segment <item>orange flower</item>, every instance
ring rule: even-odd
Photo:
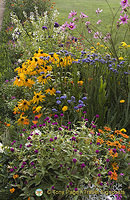
[[[101,138],[97,138],[97,142],[96,140],[97,144],[99,142],[101,144],[105,143],[103,142],[105,141]]]
[[[39,122],[37,121],[31,121],[35,124],[37,124]]]
[[[83,85],[83,81],[78,81],[78,83],[81,87]]]
[[[115,161],[112,165],[113,169],[113,170],[117,171],[119,168],[119,167]]]
[[[31,200],[29,196],[28,199],[29,200]]]
[[[15,179],[19,177],[19,175],[15,174],[17,175],[13,175],[14,180]]]
[[[123,140],[121,139],[118,141],[123,142]]]
[[[104,130],[109,131],[110,131],[112,130],[108,127],[104,127]]]
[[[114,173],[113,171],[111,175],[111,180],[114,179],[112,180],[117,180],[118,175],[117,174],[115,170],[114,169]]]
[[[10,193],[14,193],[15,189],[16,188],[12,188],[11,190],[10,188]]]
[[[42,115],[43,114],[39,114],[34,116],[37,117],[39,119]]]
[[[124,138],[128,139],[129,137],[129,136],[125,134],[121,134]]]
[[[121,148],[121,143],[120,145],[119,141],[114,141],[113,144],[113,146],[116,146],[117,148]]]
[[[118,153],[116,152],[115,154],[112,149],[109,151],[110,156],[114,157],[112,158],[118,157]]]
[[[104,133],[104,131],[100,129],[98,129],[99,133]]]
[[[10,124],[5,125],[8,127],[10,127]]]
[[[115,134],[116,133],[118,135],[123,133],[119,130],[115,130],[114,133]]]
[[[124,145],[122,145],[121,148],[125,149],[127,147]]]
[[[106,144],[109,146],[113,146],[113,142],[109,141],[106,141]]]

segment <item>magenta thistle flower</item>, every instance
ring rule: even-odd
[[[81,19],[86,18],[88,17],[88,16],[81,12],[80,18],[83,18]]]
[[[76,191],[78,191],[78,188],[73,189]]]
[[[54,187],[53,185],[51,188],[52,190],[56,188]]]
[[[73,16],[77,15],[77,12],[75,11],[71,11],[69,14],[68,18],[72,18]]]
[[[76,27],[76,25],[74,23],[70,22],[71,23],[66,26],[71,30],[75,29]]]
[[[15,170],[12,168],[11,167],[10,172],[13,172]]]
[[[120,16],[119,20],[121,21],[120,24],[123,24],[121,23],[125,24],[126,22],[126,25],[128,20],[129,20],[127,15],[126,14],[125,12],[124,16]]]
[[[99,173],[98,176],[99,177],[102,175]]]
[[[14,148],[10,148],[10,151],[13,152],[14,152]]]
[[[50,138],[50,142],[53,142],[53,138]]]
[[[73,161],[75,164],[77,161],[77,159],[74,158]]]
[[[99,150],[94,151],[98,154],[99,152]]]
[[[86,166],[83,162],[81,165],[81,168],[84,168]]]

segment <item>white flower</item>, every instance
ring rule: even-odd
[[[3,150],[3,145],[4,144],[0,143],[0,153],[1,153],[5,152]]]

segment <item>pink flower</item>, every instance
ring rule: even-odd
[[[77,12],[75,11],[71,11],[69,14],[68,18],[72,18],[73,16],[77,15]]]
[[[94,33],[94,38],[96,39],[101,38],[102,34],[97,31],[97,32]]]
[[[97,24],[100,24],[101,22],[101,20],[99,20],[98,19]]]
[[[121,20],[120,24],[122,24],[123,22],[123,24],[127,23],[128,19],[129,20],[127,15],[125,13],[124,16],[120,16],[120,19],[118,20]]]
[[[120,5],[124,8],[125,6],[125,9],[128,5],[128,0],[125,0],[121,1]]]
[[[67,27],[71,30],[72,30],[76,28],[76,25],[74,23],[70,22],[70,24],[67,24]]]
[[[79,20],[77,16],[75,19],[75,17],[71,20],[74,22],[78,22]]]
[[[98,14],[102,12],[103,10],[102,8],[100,11],[99,7],[96,11],[96,14]]]
[[[85,24],[86,26],[90,25],[90,21],[86,21]]]
[[[81,19],[86,18],[88,17],[88,16],[81,12],[80,18],[83,18]]]
[[[66,21],[61,27],[62,30],[64,31],[66,28],[68,24]]]

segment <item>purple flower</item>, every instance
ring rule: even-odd
[[[24,160],[22,164],[25,165],[27,164]]]
[[[73,189],[76,191],[78,191],[78,188]]]
[[[33,151],[37,154],[38,152],[38,150]]]
[[[76,141],[76,138],[74,137],[71,138],[72,141]]]
[[[98,154],[99,152],[99,150],[94,151]]]
[[[10,172],[13,172],[15,170],[12,168],[11,167]]]
[[[31,140],[31,137],[26,138],[29,140]]]
[[[62,113],[59,115],[62,117],[65,115]]]
[[[77,15],[77,12],[75,11],[71,11],[69,14],[68,18],[72,18],[73,16]]]
[[[102,34],[97,31],[97,32],[94,33],[94,38],[96,39],[101,38]]]
[[[99,173],[98,176],[99,177],[102,175]]]
[[[14,148],[10,148],[10,151],[13,152],[14,152]]]
[[[116,153],[116,149],[114,147],[113,152]]]
[[[60,163],[60,167],[63,167],[62,163],[61,165]]]
[[[88,113],[86,112],[88,111],[83,111],[84,114]],[[88,119],[87,118],[87,120],[88,120]]]
[[[61,128],[57,129],[61,131],[63,129]]]
[[[113,173],[110,171],[109,170],[108,175],[111,175]]]
[[[22,144],[21,145],[20,143],[19,148],[22,148]]]
[[[80,155],[82,155],[82,152],[79,152]]]
[[[29,163],[33,166],[34,164],[34,162]]]
[[[54,112],[58,112],[57,111],[55,108],[51,110]]]
[[[54,118],[57,119],[58,117],[58,115],[54,115]]]
[[[103,184],[101,181],[100,183],[101,187]]]
[[[75,164],[77,161],[77,159],[74,158],[73,161]]]
[[[52,190],[56,188],[54,187],[53,185],[51,188]]]
[[[22,129],[22,131],[26,131],[26,129]]]
[[[100,145],[100,142],[98,142],[97,145]]]
[[[53,142],[53,138],[50,138],[50,142]]]
[[[128,22],[126,21],[130,20],[128,18],[128,14],[127,16],[125,12],[124,16],[120,16],[119,20],[121,21],[120,24],[122,24],[123,23],[124,24]]]
[[[14,168],[15,169],[17,169],[16,165]]]
[[[55,140],[57,140],[57,137],[54,137]]]
[[[69,183],[71,187],[73,184],[72,182]]]
[[[86,166],[83,162],[81,165],[81,168],[84,168]]]
[[[24,165],[21,165],[21,168],[24,168]]]
[[[59,25],[56,21],[54,24],[55,29],[56,28],[60,26]]]
[[[99,118],[99,115],[97,113],[95,117],[98,118]]]
[[[107,159],[106,158],[106,162],[109,162],[111,160]]]
[[[97,136],[100,136],[100,133],[97,133]]]
[[[74,152],[77,152],[77,149],[74,149]]]
[[[48,28],[45,26],[42,27],[43,31],[44,30]]]

